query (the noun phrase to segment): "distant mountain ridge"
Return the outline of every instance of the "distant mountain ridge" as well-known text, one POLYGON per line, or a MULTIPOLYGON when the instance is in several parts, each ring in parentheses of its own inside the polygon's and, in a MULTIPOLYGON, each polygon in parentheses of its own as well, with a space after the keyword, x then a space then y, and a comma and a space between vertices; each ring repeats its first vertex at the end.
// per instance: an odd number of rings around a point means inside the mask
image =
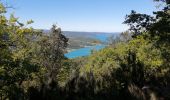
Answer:
MULTIPOLYGON (((78 31, 61 31, 67 36, 71 36, 72 38, 73 35, 82 36, 82 34, 85 36, 91 36, 89 37, 96 35, 96 34, 100 34, 113 35, 117 35, 121 33, 122 32, 92 32, 78 31)), ((42 30, 46 33, 49 33, 51 31, 49 30, 42 30)))
MULTIPOLYGON (((109 37, 115 35, 113 36, 117 36, 121 33, 117 32, 112 32, 114 33, 108 32, 86 32, 70 31, 62 31, 65 36, 69 38, 69 41, 68 50, 77 49, 82 48, 86 46, 93 46, 97 44, 95 43, 99 43, 104 44, 102 43, 107 42, 107 40, 109 37)), ((43 30, 45 31, 43 32, 48 34, 51 31, 49 30, 43 30)))

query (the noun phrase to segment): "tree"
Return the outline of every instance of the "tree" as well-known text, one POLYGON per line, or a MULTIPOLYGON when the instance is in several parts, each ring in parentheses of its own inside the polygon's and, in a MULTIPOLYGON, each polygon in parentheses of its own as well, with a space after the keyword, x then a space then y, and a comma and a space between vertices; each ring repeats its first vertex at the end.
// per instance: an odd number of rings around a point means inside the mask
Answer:
POLYGON ((132 11, 132 13, 126 17, 126 19, 124 23, 128 24, 130 27, 130 29, 129 29, 133 34, 133 38, 129 45, 134 49, 139 58, 138 58, 140 62, 141 62, 141 60, 144 65, 144 69, 145 83, 155 87, 161 87, 160 91, 162 88, 166 88, 170 87, 168 85, 170 82, 169 80, 170 78, 168 73, 170 72, 169 68, 170 66, 170 44, 169 46, 170 40, 170 14, 170 1, 168 0, 153 0, 155 1, 163 3, 164 6, 162 10, 153 12, 154 15, 153 16, 144 14, 137 13, 134 11, 132 11))
POLYGON ((24 81, 27 81, 31 79, 33 73, 38 72, 38 68, 36 64, 31 63, 31 55, 33 51, 32 50, 34 49, 31 48, 33 43, 34 43, 34 39, 40 32, 30 27, 27 26, 33 22, 29 20, 27 24, 20 23, 16 17, 12 14, 8 20, 5 15, 7 13, 6 8, 1 2, 0 5, 0 80, 1 84, 0 85, 0 89, 1 99, 22 99, 26 96, 24 96, 25 89, 23 87, 22 89, 24 81))
POLYGON ((60 28, 59 28, 55 25, 54 24, 51 30, 51 34, 50 32, 49 35, 46 35, 42 36, 38 42, 38 52, 36 57, 37 61, 39 64, 47 69, 48 84, 49 84, 54 81, 56 82, 58 80, 56 79, 60 69, 62 66, 62 62, 65 57, 64 58, 65 49, 67 46, 68 38, 65 37, 62 33, 60 28))

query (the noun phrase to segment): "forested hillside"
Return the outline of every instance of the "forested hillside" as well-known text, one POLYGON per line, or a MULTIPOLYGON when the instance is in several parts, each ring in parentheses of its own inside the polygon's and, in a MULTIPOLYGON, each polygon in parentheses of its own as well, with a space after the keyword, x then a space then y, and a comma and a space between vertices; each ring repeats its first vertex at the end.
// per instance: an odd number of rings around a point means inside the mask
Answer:
POLYGON ((54 24, 48 34, 44 34, 44 31, 35 29, 28 26, 34 22, 31 20, 24 23, 20 22, 18 18, 11 14, 9 18, 6 16, 7 10, 12 8, 4 5, 0 0, 0 100, 170 100, 170 0, 155 0, 152 2, 159 2, 162 6, 161 10, 154 11, 152 15, 143 14, 133 11, 125 18, 124 24, 129 25, 129 30, 122 32, 120 36, 115 39, 111 38, 108 46, 100 51, 93 51, 90 56, 71 59, 66 58, 64 55, 69 45, 69 38, 64 35, 61 29, 54 24))

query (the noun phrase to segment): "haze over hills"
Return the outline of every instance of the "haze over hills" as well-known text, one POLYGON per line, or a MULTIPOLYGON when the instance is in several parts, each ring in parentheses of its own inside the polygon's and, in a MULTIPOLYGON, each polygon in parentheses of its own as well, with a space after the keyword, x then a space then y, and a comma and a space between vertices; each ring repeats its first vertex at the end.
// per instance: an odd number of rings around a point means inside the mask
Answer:
POLYGON ((63 31, 63 34, 67 36, 69 39, 69 44, 68 48, 75 49, 81 48, 87 46, 92 46, 98 44, 106 44, 107 40, 110 36, 115 35, 117 36, 119 33, 114 33, 98 32, 84 32, 68 31, 63 31))
MULTIPOLYGON (((71 31, 63 31, 63 33, 67 38, 68 36, 69 40, 68 51, 71 51, 75 49, 83 48, 89 46, 93 46, 97 44, 107 44, 107 41, 109 37, 114 36, 114 37, 119 36, 120 32, 111 32, 113 33, 109 32, 87 32, 71 31)), ((49 33, 51 31, 47 30, 44 30, 45 33, 49 33)))

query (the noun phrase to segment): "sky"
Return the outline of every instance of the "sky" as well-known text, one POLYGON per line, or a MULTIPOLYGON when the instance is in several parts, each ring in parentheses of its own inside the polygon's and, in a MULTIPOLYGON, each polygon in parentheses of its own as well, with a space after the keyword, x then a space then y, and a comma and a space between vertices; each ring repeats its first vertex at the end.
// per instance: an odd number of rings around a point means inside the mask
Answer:
POLYGON ((138 12, 143 13, 152 14, 156 7, 155 8, 155 3, 151 0, 7 0, 8 4, 13 6, 16 9, 10 10, 10 12, 14 12, 15 16, 19 17, 20 22, 25 22, 31 19, 35 22, 30 26, 32 26, 37 29, 50 29, 52 25, 52 24, 56 24, 61 27, 63 31, 76 31, 97 32, 119 32, 126 31, 129 27, 123 24, 122 24, 125 19, 126 14, 130 14, 131 10, 134 10, 138 12))

